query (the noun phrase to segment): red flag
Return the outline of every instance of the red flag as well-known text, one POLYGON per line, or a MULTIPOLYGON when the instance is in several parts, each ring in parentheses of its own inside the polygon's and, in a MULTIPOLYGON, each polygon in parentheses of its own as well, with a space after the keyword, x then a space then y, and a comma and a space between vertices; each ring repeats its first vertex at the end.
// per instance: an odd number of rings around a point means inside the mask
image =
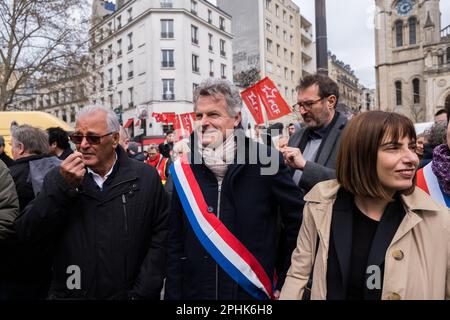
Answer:
POLYGON ((175 121, 175 113, 165 113, 163 114, 165 118, 164 122, 167 126, 170 122, 171 123, 173 124, 175 121))
POLYGON ((278 90, 271 80, 266 77, 255 85, 258 89, 261 100, 265 107, 269 121, 277 119, 283 116, 292 113, 288 105, 282 97, 278 90))
POLYGON ((175 136, 177 140, 181 140, 180 139, 183 135, 183 131, 182 122, 180 118, 180 115, 174 115, 174 117, 173 128, 175 132, 175 136))
POLYGON ((152 113, 152 117, 155 118, 155 119, 157 123, 162 122, 162 118, 161 117, 162 115, 158 113, 152 113))
POLYGON ((193 125, 192 118, 190 113, 186 113, 186 114, 180 114, 181 124, 185 132, 184 131, 184 135, 190 135, 193 131, 193 125))
POLYGON ((252 87, 247 89, 241 93, 241 96, 247 107, 250 112, 255 120, 256 124, 259 124, 264 123, 264 120, 262 112, 262 108, 257 88, 254 86, 252 87))

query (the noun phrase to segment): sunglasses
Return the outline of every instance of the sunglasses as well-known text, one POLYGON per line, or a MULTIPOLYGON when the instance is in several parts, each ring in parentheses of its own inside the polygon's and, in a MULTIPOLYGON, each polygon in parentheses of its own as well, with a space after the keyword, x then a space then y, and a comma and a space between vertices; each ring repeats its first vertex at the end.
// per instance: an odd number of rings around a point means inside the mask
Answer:
POLYGON ((86 138, 86 140, 89 144, 93 145, 97 145, 101 143, 101 140, 102 138, 110 135, 115 133, 117 132, 111 132, 101 136, 97 135, 84 135, 77 133, 75 133, 69 136, 71 141, 75 144, 81 144, 84 138, 86 138))

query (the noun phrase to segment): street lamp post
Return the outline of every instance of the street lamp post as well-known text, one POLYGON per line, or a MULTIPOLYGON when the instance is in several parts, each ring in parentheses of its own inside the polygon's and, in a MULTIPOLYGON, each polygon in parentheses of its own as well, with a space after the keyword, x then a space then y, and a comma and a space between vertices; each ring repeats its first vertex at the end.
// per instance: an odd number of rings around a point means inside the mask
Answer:
POLYGON ((316 20, 315 18, 316 28, 316 55, 317 71, 319 74, 328 75, 328 60, 327 37, 326 10, 326 0, 315 0, 315 12, 316 20))

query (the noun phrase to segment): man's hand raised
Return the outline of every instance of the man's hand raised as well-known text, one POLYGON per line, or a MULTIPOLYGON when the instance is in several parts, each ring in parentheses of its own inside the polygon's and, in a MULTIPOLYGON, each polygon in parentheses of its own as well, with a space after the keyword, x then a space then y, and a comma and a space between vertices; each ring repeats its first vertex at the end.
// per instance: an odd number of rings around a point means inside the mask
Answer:
POLYGON ((66 158, 62 163, 60 167, 60 172, 65 181, 72 187, 76 188, 81 185, 83 178, 86 173, 86 169, 84 163, 82 159, 82 154, 76 151, 66 158))

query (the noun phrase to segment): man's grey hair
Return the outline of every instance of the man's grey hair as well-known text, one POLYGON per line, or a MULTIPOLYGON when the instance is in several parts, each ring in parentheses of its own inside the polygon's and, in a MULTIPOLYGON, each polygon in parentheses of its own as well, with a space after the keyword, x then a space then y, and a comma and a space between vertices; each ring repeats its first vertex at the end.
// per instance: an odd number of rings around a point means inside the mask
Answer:
POLYGON ((42 129, 34 127, 27 125, 21 125, 17 126, 11 126, 11 136, 14 141, 15 147, 20 143, 23 145, 24 151, 30 154, 34 154, 38 155, 43 154, 47 154, 49 151, 49 146, 48 133, 42 129))
POLYGON ((90 106, 86 106, 79 110, 77 114, 77 120, 83 117, 89 116, 100 111, 105 113, 106 115, 106 119, 108 130, 111 132, 120 132, 120 124, 118 120, 116 115, 111 109, 99 106, 91 105, 90 106))
POLYGON ((447 124, 444 120, 444 122, 437 123, 432 126, 429 132, 428 143, 432 148, 434 148, 442 144, 446 144, 447 142, 447 124))
POLYGON ((195 89, 193 99, 194 106, 194 110, 197 110, 197 103, 199 98, 203 96, 208 96, 215 97, 219 94, 223 94, 225 98, 227 106, 227 111, 230 116, 234 117, 241 111, 242 107, 242 99, 239 91, 237 87, 233 85, 230 81, 223 79, 209 78, 203 82, 195 89))

